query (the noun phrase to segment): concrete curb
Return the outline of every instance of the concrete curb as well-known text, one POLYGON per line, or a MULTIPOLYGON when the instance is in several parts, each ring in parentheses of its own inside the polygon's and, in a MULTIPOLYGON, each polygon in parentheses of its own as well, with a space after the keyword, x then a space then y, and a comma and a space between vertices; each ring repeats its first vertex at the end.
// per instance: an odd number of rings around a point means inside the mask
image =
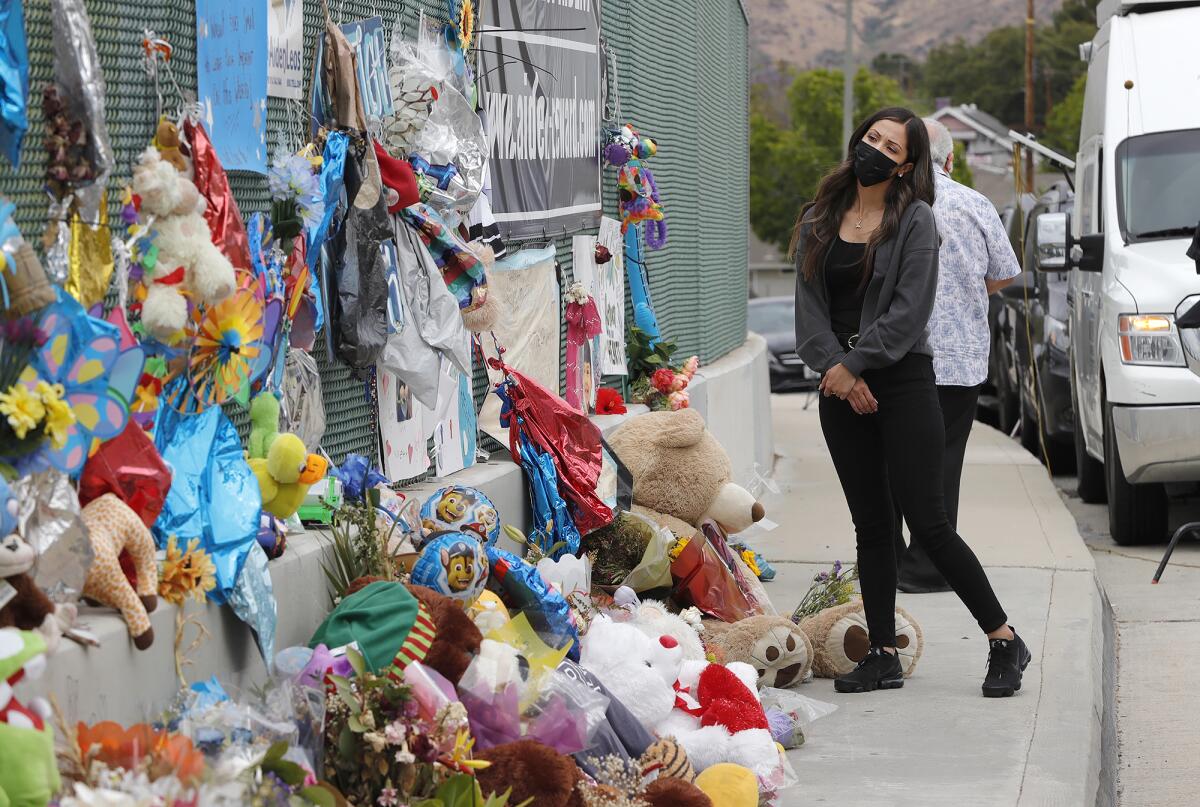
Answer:
MULTIPOLYGON (((126 723, 151 719, 175 696, 178 688, 174 657, 176 608, 162 601, 151 617, 156 642, 142 653, 133 648, 119 614, 109 609, 81 608, 81 617, 102 642, 99 648, 85 648, 66 640, 50 662, 46 674, 32 687, 41 694, 55 694, 68 722, 110 720, 126 723)), ((769 423, 770 403, 765 341, 752 334, 744 345, 700 372, 691 398, 701 412, 711 411, 711 428, 735 460, 739 481, 748 482, 756 464, 769 468, 772 444, 754 440, 755 419, 738 413, 766 411, 769 423)), ((328 611, 327 587, 321 567, 328 537, 318 530, 289 536, 286 554, 269 565, 278 608, 276 650, 306 642, 328 611)), ((216 674, 225 685, 244 688, 266 679, 266 668, 249 629, 222 605, 187 603, 186 614, 204 626, 210 636, 192 656, 184 673, 190 683, 216 674)), ((450 478, 416 483, 403 492, 421 500, 444 485, 455 484, 480 488, 493 500, 506 522, 524 526, 530 521, 527 488, 523 472, 501 451, 488 462, 466 469, 450 478)), ((627 415, 595 418, 603 433, 609 433, 625 420, 647 410, 632 404, 627 415)), ((196 629, 188 628, 183 646, 189 645, 196 629)), ((500 545, 511 550, 519 549, 502 536, 500 545)))

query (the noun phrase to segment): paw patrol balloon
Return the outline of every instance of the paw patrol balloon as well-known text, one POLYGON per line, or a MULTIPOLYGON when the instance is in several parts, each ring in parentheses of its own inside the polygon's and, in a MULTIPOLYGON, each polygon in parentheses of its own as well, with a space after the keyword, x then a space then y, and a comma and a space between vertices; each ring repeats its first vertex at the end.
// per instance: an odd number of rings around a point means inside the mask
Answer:
POLYGON ((460 532, 439 532, 430 537, 413 567, 411 575, 412 583, 428 587, 460 602, 465 611, 477 600, 487 581, 489 566, 485 548, 473 534, 460 532))
POLYGON ((471 487, 454 486, 440 489, 425 502, 421 509, 422 527, 427 539, 432 534, 441 531, 460 531, 476 536, 478 540, 490 546, 498 540, 500 529, 499 513, 490 499, 481 491, 471 487))

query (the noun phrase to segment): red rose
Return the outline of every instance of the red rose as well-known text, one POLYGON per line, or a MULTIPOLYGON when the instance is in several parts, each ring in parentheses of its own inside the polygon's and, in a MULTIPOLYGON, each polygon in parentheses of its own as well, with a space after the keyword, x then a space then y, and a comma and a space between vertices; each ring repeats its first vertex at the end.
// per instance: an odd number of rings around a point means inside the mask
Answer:
POLYGON ((602 415, 626 414, 627 410, 621 395, 617 390, 609 388, 601 388, 597 390, 596 413, 602 415))
POLYGON ((651 380, 652 386, 659 392, 665 395, 672 392, 675 376, 675 372, 667 368, 663 368, 658 370, 652 375, 651 380))

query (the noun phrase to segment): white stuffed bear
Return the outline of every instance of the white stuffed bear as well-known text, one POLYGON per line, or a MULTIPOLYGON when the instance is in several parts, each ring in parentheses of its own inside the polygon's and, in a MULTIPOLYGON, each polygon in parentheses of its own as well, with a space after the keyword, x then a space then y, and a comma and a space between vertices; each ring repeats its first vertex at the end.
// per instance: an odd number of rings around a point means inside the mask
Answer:
POLYGON ((149 228, 158 232, 154 242, 158 251, 156 264, 146 278, 147 296, 142 305, 142 323, 150 334, 161 340, 166 340, 186 326, 188 312, 187 301, 182 292, 186 290, 195 302, 210 305, 218 303, 234 293, 236 281, 233 266, 213 242, 211 232, 203 216, 205 201, 194 184, 163 158, 152 145, 141 154, 133 172, 132 190, 141 200, 142 217, 154 216, 149 228))
POLYGON ((598 678, 615 698, 625 705, 646 728, 651 730, 667 717, 674 707, 675 695, 672 687, 682 655, 653 640, 632 625, 614 622, 609 616, 602 615, 595 618, 583 639, 581 651, 581 665, 598 678))

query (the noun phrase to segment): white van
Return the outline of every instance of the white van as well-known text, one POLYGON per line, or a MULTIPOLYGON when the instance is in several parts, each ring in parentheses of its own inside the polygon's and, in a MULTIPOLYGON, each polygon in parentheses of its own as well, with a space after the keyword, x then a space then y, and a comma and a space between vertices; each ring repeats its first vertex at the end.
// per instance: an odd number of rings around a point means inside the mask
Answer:
POLYGON ((1159 541, 1167 535, 1167 502, 1164 483, 1200 480, 1200 331, 1178 329, 1174 321, 1200 299, 1200 269, 1186 254, 1200 217, 1200 2, 1104 0, 1097 9, 1099 31, 1091 43, 1080 48, 1089 65, 1076 169, 1076 202, 1069 226, 1072 241, 1046 253, 1069 254, 1070 352, 1080 496, 1087 502, 1108 502, 1112 537, 1119 544, 1159 541))

